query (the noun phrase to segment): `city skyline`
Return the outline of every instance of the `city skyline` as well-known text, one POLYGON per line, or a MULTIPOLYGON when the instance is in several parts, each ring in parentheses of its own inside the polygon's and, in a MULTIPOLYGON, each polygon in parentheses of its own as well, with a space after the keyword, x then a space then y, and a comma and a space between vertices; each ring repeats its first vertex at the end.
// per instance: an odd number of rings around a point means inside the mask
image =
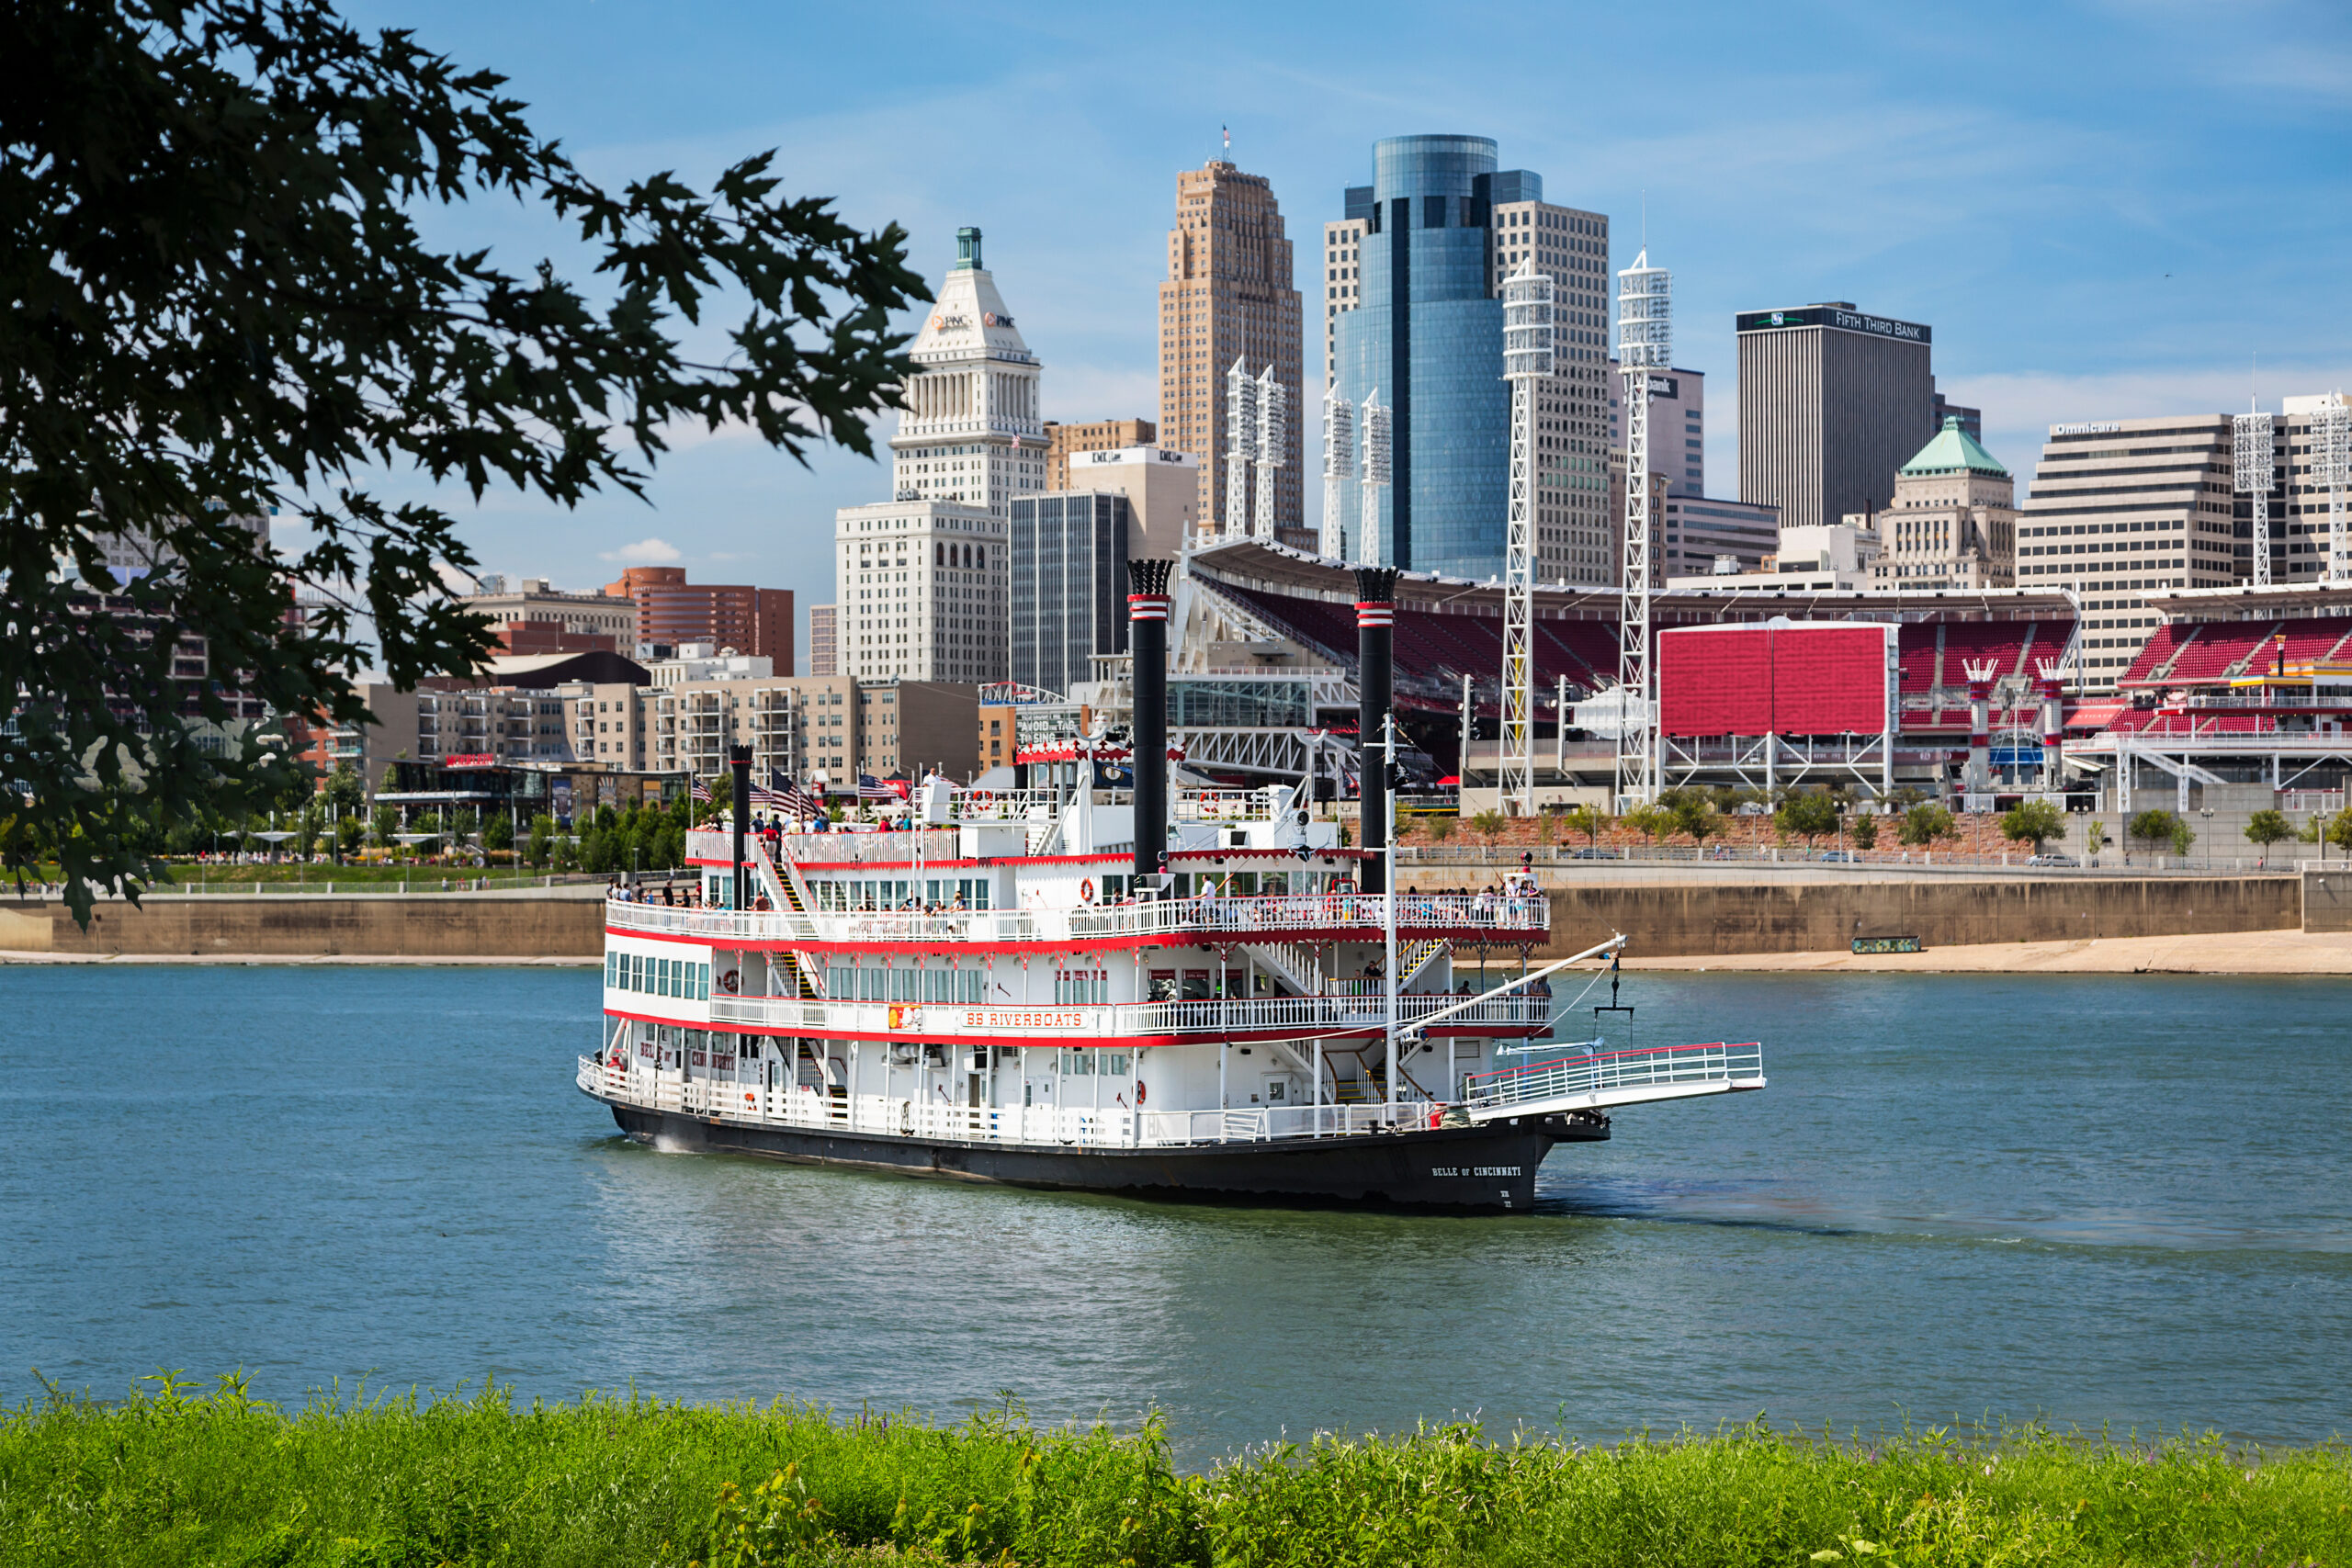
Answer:
MULTIPOLYGON (((354 9, 362 25, 406 25, 464 64, 495 67, 590 168, 636 175, 674 164, 692 177, 729 155, 773 144, 793 190, 834 196, 852 222, 908 226, 910 265, 934 279, 953 259, 956 228, 978 226, 1049 378, 1046 419, 1151 418, 1157 407, 1154 296, 1164 273, 1168 188, 1178 171, 1222 155, 1269 179, 1295 233, 1319 231, 1377 138, 1436 131, 1497 137, 1515 164, 1544 171, 1548 197, 1611 216, 1614 270, 1642 243, 1678 275, 1679 360, 1717 382, 1706 457, 1716 475, 1736 474, 1733 312, 1797 300, 1849 298, 1937 328, 1939 384, 1956 400, 1984 409, 1986 447, 2019 473, 2054 421, 2243 409, 2251 380, 2265 403, 2352 380, 2352 335, 2345 325, 2346 175, 2324 135, 2352 96, 2352 24, 2323 6, 2266 6, 2260 27, 2216 32, 2194 8, 2146 5, 1977 11, 1962 24, 1813 6, 1760 19, 1721 6, 1681 13, 1654 36, 1657 109, 1632 116, 1628 86, 1604 72, 1587 95, 1558 95, 1549 68, 1483 53, 1474 24, 1408 37, 1397 12, 1373 6, 1349 29, 1256 14, 1198 62, 1160 56, 1113 101, 1059 90, 1135 54, 1143 27, 1038 8, 1010 18, 928 11, 886 36, 851 17, 794 8, 771 17, 660 17, 626 4, 556 15, 529 4, 489 12, 431 5, 354 9), (1051 177, 1007 176, 1007 148, 1052 147, 1051 177), (791 116, 776 111, 775 80, 796 82, 791 116), (973 129, 944 139, 935 122, 952 114, 973 129), (910 30, 936 46, 909 54, 910 30)), ((829 550, 811 548, 836 507, 885 498, 888 465, 827 450, 805 471, 744 436, 684 433, 648 491, 654 505, 601 499, 548 538, 549 510, 492 493, 467 529, 484 568, 589 584, 628 564, 672 564, 795 590, 803 604, 832 601, 829 550)), ((563 236, 524 231, 489 203, 429 223, 452 237, 562 254, 563 236)), ((1626 19, 1601 10, 1544 13, 1600 58, 1629 44, 1626 19)), ((1320 398, 1306 396, 1293 414, 1316 450, 1320 398)), ((1318 464, 1306 462, 1305 513, 1319 511, 1318 464)))

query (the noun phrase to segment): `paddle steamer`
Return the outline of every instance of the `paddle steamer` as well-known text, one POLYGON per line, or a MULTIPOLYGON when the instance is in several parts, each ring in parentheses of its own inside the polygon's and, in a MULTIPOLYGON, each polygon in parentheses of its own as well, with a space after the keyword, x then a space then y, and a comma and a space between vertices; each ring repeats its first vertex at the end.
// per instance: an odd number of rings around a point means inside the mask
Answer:
MULTIPOLYGON (((689 836, 699 907, 607 903, 603 1039, 576 1080, 631 1137, 656 1145, 1010 1184, 1202 1199, 1362 1202, 1464 1210, 1527 1210, 1542 1160, 1555 1144, 1607 1139, 1613 1106, 1763 1087, 1759 1047, 1714 1043, 1635 1052, 1541 1051, 1566 993, 1550 976, 1615 953, 1619 937, 1532 967, 1529 955, 1552 944, 1548 902, 1529 878, 1475 896, 1391 890, 1387 779, 1375 756, 1361 769, 1365 844, 1343 848, 1337 822, 1317 818, 1308 784, 1249 791, 1169 788, 1164 710, 1168 562, 1136 561, 1130 604, 1136 694, 1131 790, 1105 791, 1085 758, 1045 787, 989 794, 932 779, 914 791, 904 830, 750 833, 749 759, 737 759, 729 827, 689 836), (1508 983, 1483 988, 1456 971, 1465 949, 1518 959, 1508 983)), ((1368 571, 1360 608, 1364 735, 1387 732, 1392 574, 1368 571)))

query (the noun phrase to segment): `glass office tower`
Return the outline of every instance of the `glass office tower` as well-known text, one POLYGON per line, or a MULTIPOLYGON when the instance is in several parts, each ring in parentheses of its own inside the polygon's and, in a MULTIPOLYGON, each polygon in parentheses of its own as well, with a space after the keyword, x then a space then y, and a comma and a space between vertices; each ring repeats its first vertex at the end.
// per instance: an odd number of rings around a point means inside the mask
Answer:
MULTIPOLYGON (((1392 479, 1383 497, 1379 560, 1411 570, 1481 579, 1502 573, 1509 482, 1510 389, 1502 378, 1502 304, 1489 288, 1488 218, 1495 201, 1541 201, 1540 178, 1527 171, 1498 172, 1498 142, 1485 137, 1426 135, 1384 139, 1374 144, 1374 185, 1347 192, 1347 217, 1365 223, 1361 255, 1362 304, 1338 318, 1334 333, 1334 375, 1342 394, 1359 404, 1375 389, 1393 411, 1392 479)), ((1366 559, 1358 536, 1360 509, 1351 499, 1346 509, 1351 559, 1366 559)))
POLYGON ((1078 682, 1094 679, 1091 657, 1125 651, 1128 624, 1126 558, 1133 517, 1127 496, 1111 491, 1068 491, 1012 499, 1009 512, 1009 677, 1018 683, 1068 694, 1078 682))

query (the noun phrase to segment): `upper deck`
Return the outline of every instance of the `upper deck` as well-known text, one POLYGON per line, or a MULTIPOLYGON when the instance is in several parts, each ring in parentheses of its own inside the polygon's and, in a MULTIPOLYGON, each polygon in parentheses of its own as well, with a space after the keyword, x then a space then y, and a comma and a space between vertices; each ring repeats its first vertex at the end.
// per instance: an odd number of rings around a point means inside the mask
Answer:
MULTIPOLYGON (((1389 897, 1335 892, 1322 895, 1259 897, 1199 896, 1188 898, 992 910, 746 911, 607 902, 608 932, 751 947, 783 946, 872 950, 897 947, 1015 948, 1043 944, 1086 948, 1200 945, 1204 943, 1378 940, 1384 931, 1389 897)), ((1437 895, 1409 891, 1395 896, 1400 940, 1480 939, 1504 945, 1544 943, 1550 931, 1549 900, 1539 896, 1437 895)))

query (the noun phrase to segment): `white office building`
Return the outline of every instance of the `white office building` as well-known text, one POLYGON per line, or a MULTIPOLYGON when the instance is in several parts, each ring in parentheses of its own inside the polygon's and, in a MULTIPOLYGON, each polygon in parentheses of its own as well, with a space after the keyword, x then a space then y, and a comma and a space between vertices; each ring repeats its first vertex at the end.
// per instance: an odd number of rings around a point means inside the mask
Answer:
POLYGON ((976 507, 1002 520, 1011 496, 1046 490, 1046 444, 1040 406, 1040 363, 1027 348, 981 259, 981 233, 969 227, 958 230, 958 255, 909 351, 916 370, 907 380, 899 431, 891 439, 895 497, 976 507))
POLYGON ((839 673, 857 679, 979 683, 1004 680, 1007 668, 1007 522, 978 503, 904 500, 842 509, 835 514, 839 673))

